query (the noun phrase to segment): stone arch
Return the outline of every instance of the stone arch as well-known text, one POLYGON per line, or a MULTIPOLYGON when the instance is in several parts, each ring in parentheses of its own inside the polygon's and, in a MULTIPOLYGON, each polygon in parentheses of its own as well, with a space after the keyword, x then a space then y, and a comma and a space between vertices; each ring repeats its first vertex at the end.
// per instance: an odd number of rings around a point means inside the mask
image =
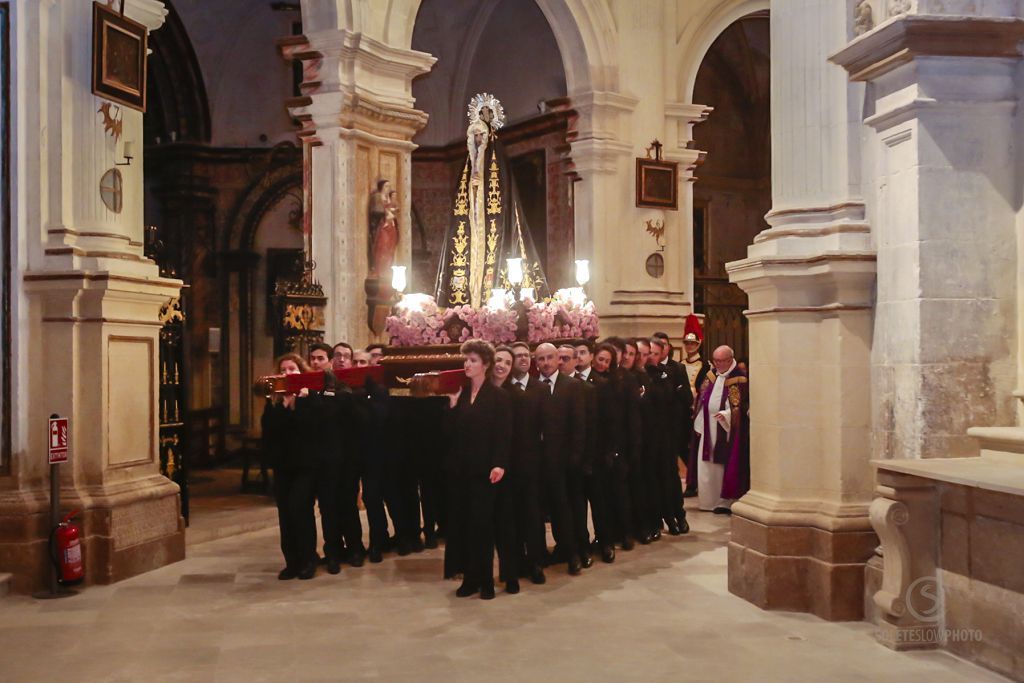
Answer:
POLYGON ((249 186, 236 205, 222 246, 224 250, 249 250, 254 240, 256 230, 263 216, 280 198, 291 190, 297 188, 301 191, 303 186, 303 175, 301 167, 289 164, 278 166, 261 175, 249 186))
POLYGON ((730 26, 736 21, 748 15, 769 10, 771 0, 732 0, 727 3, 715 5, 708 9, 702 19, 692 23, 693 28, 682 33, 676 43, 678 54, 676 58, 680 101, 684 103, 691 103, 698 72, 709 50, 716 39, 730 26))
POLYGON ((149 108, 144 119, 146 140, 151 143, 172 141, 171 137, 180 142, 209 142, 211 138, 211 120, 209 103, 199 62, 183 22, 170 0, 165 1, 169 13, 162 28, 150 34, 149 44, 153 52, 149 59, 149 79, 147 83, 149 108))
POLYGON ((618 70, 616 64, 616 32, 614 20, 606 3, 596 3, 589 0, 535 0, 550 25, 562 56, 569 97, 596 90, 618 90, 618 70))

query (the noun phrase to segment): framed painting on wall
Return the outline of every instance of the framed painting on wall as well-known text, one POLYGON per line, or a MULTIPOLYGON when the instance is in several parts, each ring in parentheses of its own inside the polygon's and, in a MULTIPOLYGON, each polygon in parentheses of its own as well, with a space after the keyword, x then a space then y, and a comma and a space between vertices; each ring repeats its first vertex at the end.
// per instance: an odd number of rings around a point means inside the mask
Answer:
POLYGON ((678 210, 678 205, 677 189, 678 185, 678 163, 646 158, 636 158, 636 206, 642 208, 656 208, 678 210))
POLYGON ((126 17, 95 1, 93 8, 93 44, 92 91, 95 95, 106 98, 143 112, 146 108, 146 76, 147 30, 145 26, 126 17))

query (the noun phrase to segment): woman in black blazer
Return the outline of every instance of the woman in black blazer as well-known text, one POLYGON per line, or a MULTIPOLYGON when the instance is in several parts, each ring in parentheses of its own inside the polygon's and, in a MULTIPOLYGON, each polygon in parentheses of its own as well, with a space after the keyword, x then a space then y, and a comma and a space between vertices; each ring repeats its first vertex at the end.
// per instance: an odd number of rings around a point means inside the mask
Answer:
MULTIPOLYGON (((277 395, 267 402, 261 421, 263 447, 269 458, 274 472, 274 491, 279 517, 280 542, 286 565, 277 576, 281 580, 314 578, 316 570, 316 546, 317 534, 314 507, 315 494, 314 461, 307 439, 311 429, 315 429, 316 415, 305 388, 299 394, 277 395)), ((279 374, 294 374, 310 371, 305 360, 296 354, 288 353, 277 359, 276 369, 279 374)))
POLYGON ((506 583, 506 593, 517 594, 520 589, 519 580, 521 568, 526 567, 524 554, 525 538, 521 532, 522 526, 519 519, 522 508, 520 501, 523 495, 523 447, 524 392, 509 380, 514 359, 513 350, 504 344, 495 348, 495 360, 491 380, 493 384, 507 393, 510 400, 510 412, 508 418, 511 428, 508 467, 502 480, 497 486, 496 513, 496 543, 499 562, 499 578, 506 583))
POLYGON ((448 459, 450 515, 445 557, 446 575, 455 569, 463 573, 463 583, 456 592, 457 597, 467 597, 479 592, 482 599, 492 599, 494 595, 493 565, 495 528, 495 502, 498 484, 503 479, 508 462, 511 431, 510 400, 507 394, 489 381, 494 365, 494 348, 488 343, 472 339, 461 346, 467 380, 459 392, 450 396, 450 446, 448 459))

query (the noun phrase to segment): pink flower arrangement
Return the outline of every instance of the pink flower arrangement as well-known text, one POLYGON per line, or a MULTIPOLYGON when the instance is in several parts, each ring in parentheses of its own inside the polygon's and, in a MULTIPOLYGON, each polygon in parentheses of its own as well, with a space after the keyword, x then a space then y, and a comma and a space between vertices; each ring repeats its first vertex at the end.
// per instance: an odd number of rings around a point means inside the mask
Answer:
MULTIPOLYGON (((386 329, 393 346, 415 346, 435 344, 460 343, 471 338, 481 339, 494 343, 508 343, 516 340, 518 318, 516 310, 509 308, 475 308, 465 305, 444 309, 438 308, 433 298, 425 295, 411 295, 417 297, 397 306, 397 315, 386 318, 386 329)), ((581 292, 559 290, 549 302, 525 302, 528 325, 528 342, 535 343, 561 338, 593 338, 599 335, 599 322, 592 302, 582 302, 581 292)))
POLYGON ((599 320, 594 308, 593 302, 588 301, 582 305, 561 297, 557 294, 551 301, 535 303, 527 308, 528 328, 528 342, 535 343, 561 338, 593 338, 599 335, 599 320))

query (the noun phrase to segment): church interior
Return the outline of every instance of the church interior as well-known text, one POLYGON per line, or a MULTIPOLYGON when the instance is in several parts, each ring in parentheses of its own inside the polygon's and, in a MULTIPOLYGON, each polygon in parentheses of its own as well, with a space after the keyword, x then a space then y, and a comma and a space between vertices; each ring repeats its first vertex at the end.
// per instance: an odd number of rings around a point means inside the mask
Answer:
MULTIPOLYGON (((652 680, 1024 680, 1024 269, 1024 3, 996 0, 0 0, 0 350, 0 667, 7 681, 49 680, 65 661, 87 680, 402 679, 646 678, 652 680), (501 142, 502 200, 511 232, 497 252, 522 255, 531 283, 516 282, 504 257, 488 264, 476 310, 507 295, 521 325, 495 344, 589 336, 583 331, 526 339, 525 284, 584 297, 603 338, 647 338, 664 331, 681 362, 688 315, 699 318, 703 358, 725 345, 749 377, 749 488, 723 516, 685 498, 690 530, 594 564, 581 579, 558 575, 490 605, 456 600, 437 547, 303 582, 278 582, 278 515, 261 422, 266 396, 254 391, 286 352, 345 341, 357 350, 384 345, 384 366, 438 371, 472 333, 443 316, 447 352, 401 344, 391 332, 407 296, 435 295, 441 321, 460 263, 451 247, 473 154, 474 96, 493 96, 486 133, 501 142), (59 518, 75 510, 84 578, 63 600, 38 599, 56 587, 59 518), (54 460, 54 429, 64 429, 64 461, 54 460), (380 248, 385 222, 395 241, 380 248)), ((431 422, 416 437, 437 442, 443 426, 431 422)))

